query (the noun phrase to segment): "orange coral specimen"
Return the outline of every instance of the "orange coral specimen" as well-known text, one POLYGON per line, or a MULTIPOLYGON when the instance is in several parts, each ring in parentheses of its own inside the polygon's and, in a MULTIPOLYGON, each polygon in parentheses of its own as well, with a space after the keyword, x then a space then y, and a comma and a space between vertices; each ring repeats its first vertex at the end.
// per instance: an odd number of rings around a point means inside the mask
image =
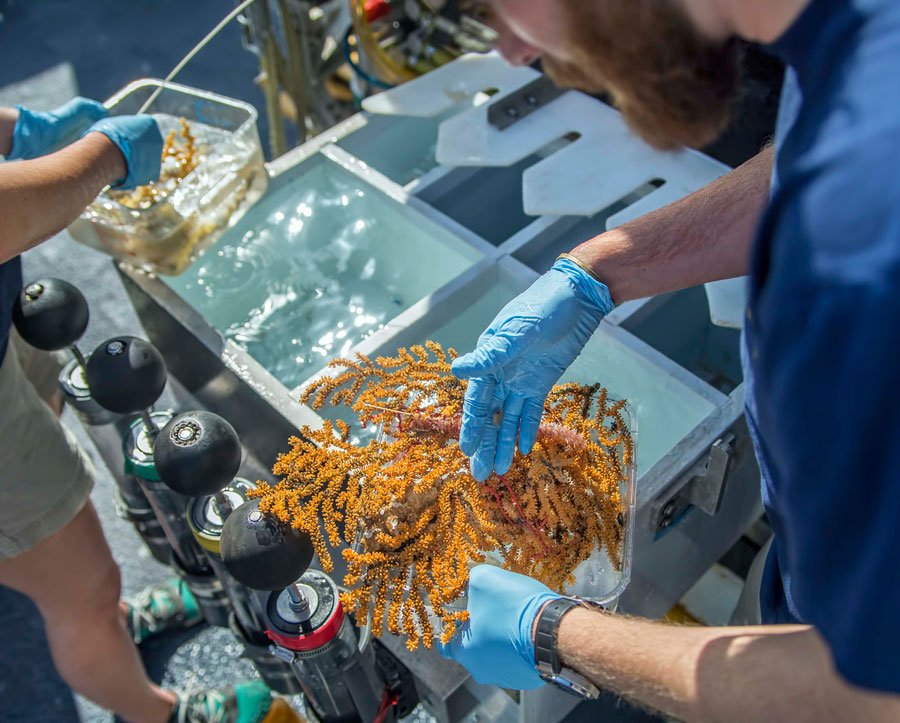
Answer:
POLYGON ((469 474, 468 461, 456 442, 466 386, 449 372, 455 352, 431 342, 373 362, 364 356, 333 361, 329 366, 340 373, 318 379, 307 388, 301 400, 318 409, 328 404, 350 406, 364 425, 376 424, 386 433, 363 447, 351 443, 347 424, 326 422, 322 429, 303 428, 272 470, 282 479, 274 488, 263 484, 257 493, 263 510, 309 534, 325 570, 334 570, 329 548, 342 548, 347 567, 342 601, 363 622, 368 616, 394 634, 407 634, 409 647, 431 646, 435 632, 426 605, 443 624, 441 640, 447 643, 468 614, 452 605, 465 591, 471 565, 485 560, 486 553, 498 556, 506 568, 535 577, 558 591, 574 581, 573 570, 597 548, 605 549, 615 567, 621 563, 624 522, 621 494, 633 456, 632 441, 623 417, 624 402, 611 402, 600 386, 559 385, 549 395, 537 443, 529 456, 517 454, 509 473, 478 484, 469 474))

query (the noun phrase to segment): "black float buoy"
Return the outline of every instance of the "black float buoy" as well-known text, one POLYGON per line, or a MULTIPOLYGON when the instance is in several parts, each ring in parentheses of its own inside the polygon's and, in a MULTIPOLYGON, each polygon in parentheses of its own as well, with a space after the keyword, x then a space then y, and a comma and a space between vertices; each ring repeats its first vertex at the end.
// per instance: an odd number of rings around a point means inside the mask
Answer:
POLYGON ((166 385, 167 375, 165 364, 161 355, 151 343, 132 336, 119 336, 108 340, 99 345, 90 356, 86 366, 86 378, 94 398, 104 408, 120 414, 129 414, 142 412, 150 408, 161 395, 166 385))
POLYGON ((235 478, 241 463, 241 447, 239 438, 231 424, 221 417, 209 411, 195 411, 177 415, 166 425, 155 440, 154 451, 154 462, 161 480, 172 490, 188 497, 201 497, 217 494, 235 478))
POLYGON ((46 351, 54 351, 73 346, 80 339, 87 327, 89 319, 89 311, 86 299, 76 287, 62 279, 48 278, 30 283, 23 288, 16 300, 13 309, 13 322, 17 331, 26 342, 35 348, 46 351))
POLYGON ((252 589, 263 591, 273 591, 282 590, 294 584, 310 566, 314 552, 310 538, 305 534, 262 514, 259 508, 259 500, 252 500, 243 504, 228 517, 223 528, 221 546, 222 558, 229 573, 242 584, 252 589))

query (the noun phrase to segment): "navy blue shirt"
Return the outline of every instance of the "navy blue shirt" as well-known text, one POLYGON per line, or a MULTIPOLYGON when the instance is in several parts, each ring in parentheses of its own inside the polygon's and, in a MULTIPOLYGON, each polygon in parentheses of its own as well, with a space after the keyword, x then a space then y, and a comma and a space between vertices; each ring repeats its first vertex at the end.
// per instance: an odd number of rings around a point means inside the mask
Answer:
POLYGON ((779 126, 773 194, 755 246, 743 350, 748 422, 755 442, 763 478, 763 497, 776 537, 764 574, 761 595, 763 623, 803 622, 815 625, 828 643, 839 671, 850 683, 900 694, 900 432, 900 95, 900 3, 896 0, 814 0, 797 22, 772 48, 790 67, 779 126))
POLYGON ((18 257, 0 265, 0 362, 1 364, 8 344, 9 331, 12 325, 12 311, 14 302, 22 287, 23 283, 22 278, 21 259, 18 257))

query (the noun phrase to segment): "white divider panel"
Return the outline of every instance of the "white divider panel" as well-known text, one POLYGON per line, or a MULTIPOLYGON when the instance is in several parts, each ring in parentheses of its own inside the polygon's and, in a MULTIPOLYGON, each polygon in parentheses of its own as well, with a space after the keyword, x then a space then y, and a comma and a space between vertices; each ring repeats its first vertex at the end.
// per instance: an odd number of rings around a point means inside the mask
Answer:
POLYGON ((580 146, 594 135, 610 138, 615 143, 627 140, 628 135, 616 112, 595 100, 574 91, 565 94, 503 130, 499 130, 488 122, 488 104, 468 110, 445 121, 439 129, 436 157, 439 163, 454 166, 508 166, 522 159, 573 132, 581 133, 582 138, 569 147, 580 146), (577 117, 577 112, 587 112, 591 116, 588 123, 577 117))
POLYGON ((704 284, 710 308, 710 317, 713 324, 727 328, 742 329, 747 305, 747 291, 748 281, 747 277, 741 277, 704 284))
MULTIPOLYGON (((529 169, 523 176, 525 212, 534 215, 592 215, 622 198, 642 184, 657 178, 665 182, 661 190, 670 185, 668 196, 670 200, 699 189, 727 171, 727 167, 707 157, 690 151, 662 152, 651 148, 630 131, 617 111, 586 95, 572 92, 566 94, 520 123, 527 123, 531 120, 557 132, 559 137, 570 132, 577 132, 582 136, 570 145, 529 169)), ((505 131, 514 133, 520 124, 516 124, 505 131)))
POLYGON ((362 104, 364 110, 373 114, 402 115, 420 117, 430 117, 442 113, 457 104, 485 90, 492 89, 499 91, 494 97, 499 98, 537 78, 540 74, 532 69, 512 66, 507 63, 496 53, 484 55, 466 55, 423 76, 391 90, 365 99, 362 104))
MULTIPOLYGON (((574 132, 581 138, 528 170, 524 175, 524 211, 533 216, 593 215, 651 179, 661 178, 669 188, 662 192, 667 202, 696 190, 728 170, 726 166, 693 151, 666 153, 650 148, 627 128, 619 113, 602 102, 572 90, 501 132, 488 123, 488 103, 463 111, 444 122, 439 129, 436 158, 441 166, 509 166, 574 132)), ((487 55, 467 55, 420 78, 365 100, 363 106, 368 113, 422 117, 435 116, 491 87, 498 91, 491 99, 491 104, 540 76, 534 69, 512 67, 495 53, 487 55)), ((649 209, 654 201, 663 201, 663 195, 640 206, 649 209)))
MULTIPOLYGON (((724 327, 738 329, 742 328, 747 299, 747 281, 745 277, 730 279, 705 284, 710 310, 710 317, 713 324, 724 327)), ((687 195, 697 189, 685 188, 681 183, 668 182, 657 190, 610 218, 607 223, 607 229, 611 230, 627 223, 645 214, 658 209, 687 195)), ((636 304, 628 309, 633 313, 640 305, 636 304)), ((620 314, 619 322, 630 314, 620 314)))
MULTIPOLYGON (((656 151, 635 136, 626 126, 619 113, 602 102, 572 90, 501 132, 488 122, 488 103, 463 111, 444 122, 439 129, 436 158, 442 166, 509 166, 574 132, 581 137, 567 147, 529 169, 524 176, 525 212, 530 215, 593 215, 649 180, 660 178, 670 186, 666 193, 670 200, 696 190, 728 170, 725 166, 691 150, 674 153, 656 151)), ((491 104, 540 76, 535 70, 511 67, 495 54, 484 56, 466 56, 412 82, 365 100, 364 109, 373 113, 424 116, 432 116, 445 111, 478 92, 493 87, 499 91, 491 100, 491 104)))

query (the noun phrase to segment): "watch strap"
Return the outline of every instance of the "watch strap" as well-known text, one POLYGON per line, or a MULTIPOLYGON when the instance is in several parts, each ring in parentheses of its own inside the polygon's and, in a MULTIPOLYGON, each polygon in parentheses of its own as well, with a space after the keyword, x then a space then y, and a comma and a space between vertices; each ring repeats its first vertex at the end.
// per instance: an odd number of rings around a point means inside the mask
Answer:
POLYGON ((563 668, 558 654, 557 640, 559 625, 564 615, 573 608, 580 606, 580 602, 569 598, 558 598, 545 605, 538 618, 535 635, 535 660, 538 671, 543 675, 558 675, 563 668))

